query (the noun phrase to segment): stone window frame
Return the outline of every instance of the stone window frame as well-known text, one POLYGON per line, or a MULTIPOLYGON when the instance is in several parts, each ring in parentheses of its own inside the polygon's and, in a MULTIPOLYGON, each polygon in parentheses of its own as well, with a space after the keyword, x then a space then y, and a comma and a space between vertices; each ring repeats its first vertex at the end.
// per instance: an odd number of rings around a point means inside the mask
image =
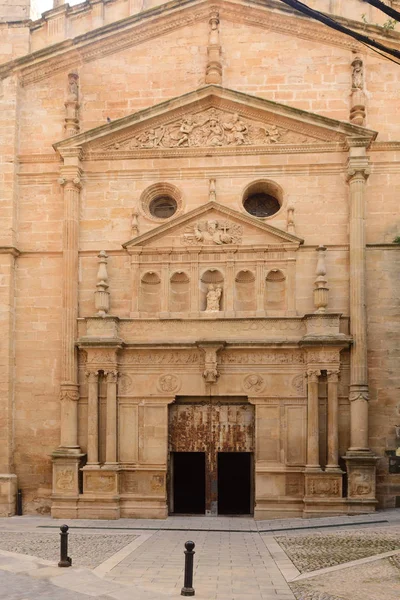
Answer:
POLYGON ((270 179, 258 179, 247 184, 242 191, 240 202, 241 211, 248 216, 252 217, 262 222, 267 221, 281 215, 285 204, 285 200, 284 191, 281 185, 270 179), (270 216, 262 217, 255 216, 248 212, 244 206, 244 203, 248 196, 255 193, 264 193, 273 196, 280 203, 280 209, 270 216))
POLYGON ((141 194, 139 202, 139 205, 142 215, 148 219, 159 224, 168 222, 180 215, 183 209, 183 204, 182 191, 173 184, 166 182, 158 182, 147 187, 141 194), (153 215, 150 210, 150 202, 162 196, 171 197, 176 203, 177 208, 174 214, 169 217, 164 218, 153 215))

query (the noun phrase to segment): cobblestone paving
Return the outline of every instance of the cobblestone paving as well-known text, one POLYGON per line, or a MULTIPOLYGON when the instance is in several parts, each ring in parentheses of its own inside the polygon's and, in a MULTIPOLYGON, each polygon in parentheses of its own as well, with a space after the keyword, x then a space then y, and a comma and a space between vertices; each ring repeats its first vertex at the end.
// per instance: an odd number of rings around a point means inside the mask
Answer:
POLYGON ((328 534, 324 532, 316 532, 312 534, 304 535, 276 536, 276 540, 283 549, 300 572, 305 573, 380 554, 393 550, 400 550, 400 538, 399 533, 390 533, 386 530, 358 530, 356 531, 343 531, 328 534))
POLYGON ((312 578, 298 583, 294 583, 290 586, 297 600, 400 600, 400 571, 392 559, 385 559, 355 567, 351 567, 312 578))
MULTIPOLYGON (((79 534, 72 531, 69 536, 69 555, 72 557, 74 566, 80 566, 90 568, 94 568, 134 540, 138 536, 132 535, 79 534)), ((44 533, 14 532, 6 532, 2 531, 0 537, 0 549, 2 550, 35 556, 47 560, 54 561, 59 559, 60 537, 58 532, 44 533)))

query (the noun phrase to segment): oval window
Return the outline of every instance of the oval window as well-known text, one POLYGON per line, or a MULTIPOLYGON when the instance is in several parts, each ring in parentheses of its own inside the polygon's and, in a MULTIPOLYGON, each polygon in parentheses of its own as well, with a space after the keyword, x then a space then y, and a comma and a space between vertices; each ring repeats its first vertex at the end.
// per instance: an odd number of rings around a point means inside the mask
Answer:
POLYGON ((177 203, 175 199, 171 197, 167 196, 160 196, 150 201, 149 210, 152 216, 159 218, 165 219, 170 217, 174 215, 177 210, 177 203))
POLYGON ((271 216, 280 210, 280 204, 278 200, 272 195, 260 192, 262 193, 255 193, 251 194, 244 200, 243 205, 246 211, 250 214, 257 217, 267 217, 271 216))

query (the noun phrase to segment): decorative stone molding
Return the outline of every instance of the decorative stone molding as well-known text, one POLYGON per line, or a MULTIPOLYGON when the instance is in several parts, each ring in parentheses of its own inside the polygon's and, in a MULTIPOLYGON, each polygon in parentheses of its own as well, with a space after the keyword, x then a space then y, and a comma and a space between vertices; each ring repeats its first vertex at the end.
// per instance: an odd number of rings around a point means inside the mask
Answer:
POLYGON ((316 310, 317 314, 325 313, 328 305, 328 297, 329 289, 327 286, 327 281, 325 277, 326 273, 325 255, 327 248, 324 246, 318 246, 317 250, 318 256, 318 260, 316 270, 316 277, 314 291, 314 303, 316 310))
POLYGON ((98 256, 99 260, 99 264, 97 276, 97 281, 96 285, 97 289, 95 293, 95 307, 97 310, 97 316, 103 317, 107 314, 109 310, 110 300, 110 294, 108 291, 109 286, 108 283, 107 262, 108 256, 104 250, 101 250, 98 256))
POLYGON ((79 388, 78 384, 70 383, 65 383, 65 382, 61 384, 60 389, 60 396, 59 396, 61 401, 68 400, 70 400, 76 402, 79 400, 79 388))
POLYGON ((78 134, 80 129, 79 122, 79 77, 77 73, 73 72, 68 74, 68 93, 65 105, 66 112, 65 121, 65 125, 64 125, 66 137, 69 137, 78 134))
POLYGON ((322 474, 317 476, 313 475, 306 475, 306 496, 310 497, 331 498, 342 498, 342 475, 335 476, 328 474, 322 474))
POLYGON ((293 206, 289 206, 287 209, 287 231, 292 234, 296 234, 294 218, 294 214, 295 210, 293 206))
POLYGON ((216 180, 215 178, 211 178, 209 181, 209 201, 212 202, 216 202, 216 180))
POLYGON ((306 371, 307 378, 309 383, 318 383, 321 372, 320 370, 316 370, 310 369, 306 371))
POLYGON ((350 387, 349 400, 351 403, 356 401, 359 400, 369 401, 369 392, 368 385, 363 385, 351 384, 350 387))
POLYGON ((208 84, 222 84, 222 78, 221 49, 219 34, 219 14, 216 10, 211 13, 209 22, 210 26, 209 41, 207 50, 208 56, 208 60, 206 68, 205 83, 208 84))

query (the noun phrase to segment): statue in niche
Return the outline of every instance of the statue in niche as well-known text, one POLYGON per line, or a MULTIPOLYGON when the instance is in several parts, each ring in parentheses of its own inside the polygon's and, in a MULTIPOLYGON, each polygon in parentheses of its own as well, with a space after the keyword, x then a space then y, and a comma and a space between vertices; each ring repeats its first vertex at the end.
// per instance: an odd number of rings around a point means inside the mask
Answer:
POLYGON ((220 310, 220 301, 222 294, 222 288, 213 284, 209 284, 207 289, 208 289, 206 297, 207 304, 206 307, 206 312, 215 312, 220 310))
POLYGON ((358 89, 362 90, 364 86, 363 63, 362 58, 356 57, 352 64, 353 69, 352 76, 352 89, 358 89))
POLYGON ((215 244, 219 245, 241 243, 242 226, 236 224, 227 222, 221 222, 212 218, 210 220, 199 222, 188 228, 183 237, 184 243, 195 244, 215 244))

